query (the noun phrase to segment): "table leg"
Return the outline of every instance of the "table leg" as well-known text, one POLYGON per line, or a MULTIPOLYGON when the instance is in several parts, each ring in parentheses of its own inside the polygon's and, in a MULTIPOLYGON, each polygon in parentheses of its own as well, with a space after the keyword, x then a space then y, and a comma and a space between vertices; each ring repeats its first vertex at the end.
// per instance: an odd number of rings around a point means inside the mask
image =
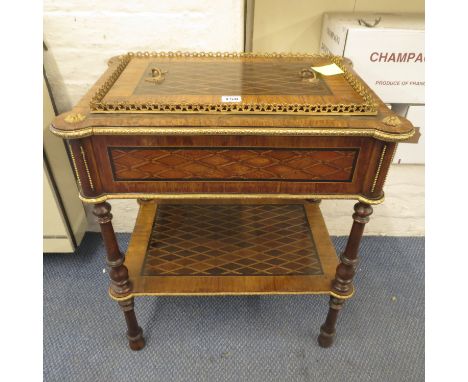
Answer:
POLYGON ((145 345, 145 341, 143 336, 143 332, 137 321, 134 309, 134 300, 135 299, 131 298, 127 300, 119 301, 119 304, 122 309, 124 313, 128 329, 127 333, 127 337, 129 341, 129 345, 132 350, 141 350, 145 345))
POLYGON ((321 327, 320 334, 318 338, 319 345, 322 347, 330 347, 333 343, 336 333, 336 323, 338 314, 342 307, 346 298, 352 297, 353 289, 353 278, 356 272, 356 268, 358 260, 359 245, 362 237, 365 225, 369 221, 369 217, 373 211, 371 206, 361 202, 354 205, 353 223, 344 253, 340 256, 340 263, 337 268, 335 278, 332 284, 332 290, 333 294, 330 299, 330 305, 327 317, 325 322, 321 327), (340 295, 344 298, 339 298, 340 295))
MULTIPOLYGON (((94 206, 93 213, 97 218, 101 231, 107 254, 106 261, 109 267, 110 287, 113 295, 117 297, 126 297, 131 291, 131 287, 127 269, 124 264, 124 257, 120 251, 111 221, 112 220, 111 207, 108 202, 99 203, 94 206)), ((129 341, 129 345, 132 350, 139 350, 143 348, 145 344, 142 334, 142 330, 138 325, 135 314, 133 298, 120 300, 119 304, 124 312, 128 330, 127 334, 129 341)))

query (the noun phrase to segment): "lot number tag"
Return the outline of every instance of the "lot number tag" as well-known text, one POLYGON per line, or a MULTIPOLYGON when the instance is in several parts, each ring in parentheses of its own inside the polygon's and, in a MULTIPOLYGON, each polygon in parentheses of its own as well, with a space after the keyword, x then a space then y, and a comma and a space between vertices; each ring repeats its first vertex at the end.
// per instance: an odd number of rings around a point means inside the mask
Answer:
POLYGON ((221 102, 229 102, 233 103, 234 102, 240 102, 242 101, 242 97, 240 96, 222 96, 221 102))

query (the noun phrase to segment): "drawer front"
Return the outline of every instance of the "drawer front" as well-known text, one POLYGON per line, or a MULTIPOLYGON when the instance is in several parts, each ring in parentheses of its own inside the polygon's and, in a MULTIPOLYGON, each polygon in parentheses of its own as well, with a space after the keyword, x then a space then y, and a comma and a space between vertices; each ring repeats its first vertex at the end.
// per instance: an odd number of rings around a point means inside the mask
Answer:
POLYGON ((360 195, 375 199, 381 197, 383 185, 394 145, 364 137, 219 136, 95 136, 70 142, 75 166, 82 195, 86 198, 125 194, 125 197, 158 195, 211 194, 215 195, 238 194, 277 195, 304 195, 308 197, 360 195))
POLYGON ((314 148, 292 149, 262 148, 184 147, 115 147, 108 147, 108 154, 112 170, 112 176, 115 181, 145 181, 149 182, 182 181, 192 180, 209 182, 216 181, 238 181, 242 182, 263 181, 268 182, 282 180, 290 182, 348 182, 352 181, 359 152, 359 148, 314 148))

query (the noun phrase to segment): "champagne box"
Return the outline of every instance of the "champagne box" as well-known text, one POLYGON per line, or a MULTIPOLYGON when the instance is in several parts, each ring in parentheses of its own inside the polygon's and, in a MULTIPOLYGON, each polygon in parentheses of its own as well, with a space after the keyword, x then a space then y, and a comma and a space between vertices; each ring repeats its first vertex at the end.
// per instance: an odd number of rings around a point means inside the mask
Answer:
POLYGON ((384 102, 391 103, 424 104, 425 77, 424 14, 349 13, 325 13, 323 18, 321 42, 320 47, 321 52, 345 57, 351 60, 356 71, 384 102))

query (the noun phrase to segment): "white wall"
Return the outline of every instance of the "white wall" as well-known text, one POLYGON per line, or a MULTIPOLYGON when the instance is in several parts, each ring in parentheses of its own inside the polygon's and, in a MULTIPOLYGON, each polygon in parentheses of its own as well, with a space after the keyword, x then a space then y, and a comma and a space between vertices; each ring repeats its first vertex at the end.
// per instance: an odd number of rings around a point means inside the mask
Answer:
MULTIPOLYGON (((425 170, 425 165, 391 165, 385 188, 385 202, 374 207, 374 212, 369 223, 366 227, 366 234, 375 235, 400 236, 423 236, 425 223, 425 205, 424 200, 425 190, 424 186, 425 170)), ((322 209, 329 231, 331 235, 347 235, 352 224, 351 215, 355 201, 322 201, 322 209)))
POLYGON ((244 38, 244 0, 234 0, 213 1, 205 0, 158 0, 121 1, 109 0, 44 0, 44 40, 49 50, 45 55, 45 65, 53 93, 59 112, 68 111, 79 100, 105 70, 110 57, 130 51, 242 51, 244 38))

